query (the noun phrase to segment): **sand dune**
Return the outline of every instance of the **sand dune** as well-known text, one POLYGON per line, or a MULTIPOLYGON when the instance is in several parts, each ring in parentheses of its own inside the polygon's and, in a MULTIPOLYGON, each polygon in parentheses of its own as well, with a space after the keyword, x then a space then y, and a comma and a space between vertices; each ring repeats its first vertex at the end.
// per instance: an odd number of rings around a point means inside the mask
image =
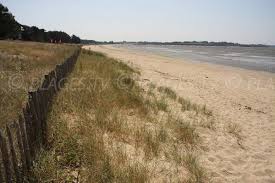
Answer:
POLYGON ((141 70, 141 79, 145 82, 152 82, 158 85, 171 87, 180 95, 200 104, 204 104, 213 111, 215 118, 215 130, 203 129, 199 129, 199 133, 203 140, 204 150, 201 156, 202 165, 207 169, 214 182, 275 182, 275 78, 275 74, 209 64, 197 63, 192 63, 151 54, 141 52, 134 52, 127 49, 117 48, 110 46, 87 46, 86 48, 106 53, 109 56, 120 59, 141 70))

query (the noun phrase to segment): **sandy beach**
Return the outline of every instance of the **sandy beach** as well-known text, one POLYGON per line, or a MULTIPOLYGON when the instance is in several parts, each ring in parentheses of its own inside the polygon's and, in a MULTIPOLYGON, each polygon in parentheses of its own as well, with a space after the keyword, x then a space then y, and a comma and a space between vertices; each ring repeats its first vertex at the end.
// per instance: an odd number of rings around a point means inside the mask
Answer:
POLYGON ((176 59, 150 54, 140 51, 132 51, 125 48, 118 48, 110 46, 85 46, 84 48, 105 53, 109 56, 122 60, 140 71, 141 75, 140 79, 144 83, 152 82, 157 85, 170 87, 176 91, 178 95, 189 99, 193 102, 207 106, 213 112, 215 119, 215 130, 211 130, 203 128, 199 129, 199 133, 203 140, 204 150, 200 155, 202 164, 208 172, 211 177, 213 182, 275 182, 275 74, 264 72, 248 70, 243 69, 205 63, 193 63, 182 60, 176 59))

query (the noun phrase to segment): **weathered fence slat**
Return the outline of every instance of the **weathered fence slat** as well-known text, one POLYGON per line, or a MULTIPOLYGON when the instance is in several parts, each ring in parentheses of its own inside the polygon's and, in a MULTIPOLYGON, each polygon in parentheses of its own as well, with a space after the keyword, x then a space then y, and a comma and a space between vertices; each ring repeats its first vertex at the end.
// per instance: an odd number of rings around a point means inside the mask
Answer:
POLYGON ((44 147, 47 145, 47 136, 45 135, 46 133, 46 120, 47 108, 46 104, 47 100, 46 95, 47 90, 39 89, 38 92, 39 100, 38 100, 39 102, 41 114, 41 119, 40 123, 41 131, 41 142, 44 147))
POLYGON ((24 119, 26 131, 26 135, 28 143, 30 153, 31 157, 34 157, 34 150, 33 141, 34 143, 33 136, 33 131, 31 117, 29 112, 30 110, 29 103, 27 103, 26 108, 23 109, 24 119))
POLYGON ((3 183, 4 181, 2 170, 1 163, 0 165, 0 183, 3 183))
POLYGON ((14 145, 14 143, 10 127, 7 125, 6 129, 9 143, 10 148, 10 152, 13 168, 15 174, 16 182, 20 183, 18 182, 20 182, 20 176, 19 172, 18 163, 15 150, 14 145))
POLYGON ((35 102, 38 115, 37 118, 38 116, 38 130, 39 142, 40 140, 39 144, 42 145, 42 137, 43 139, 42 134, 43 136, 42 129, 43 131, 42 126, 42 113, 41 104, 42 100, 41 98, 41 94, 40 87, 35 94, 33 100, 34 98, 34 102, 35 102))
POLYGON ((44 81, 42 85, 42 89, 44 100, 44 109, 43 113, 46 113, 46 111, 48 104, 47 106, 49 93, 48 91, 49 85, 49 76, 47 75, 44 76, 44 81))
POLYGON ((10 165, 11 165, 9 156, 8 152, 8 148, 7 145, 6 140, 1 131, 0 132, 0 148, 2 155, 2 159, 4 167, 5 173, 5 178, 7 183, 12 183, 12 173, 10 165))
POLYGON ((47 91, 46 89, 47 93, 47 101, 46 105, 47 103, 46 108, 48 108, 48 104, 50 103, 50 100, 52 96, 51 95, 51 88, 50 90, 51 86, 51 79, 50 75, 45 75, 45 79, 47 82, 47 91))
POLYGON ((26 160, 26 154, 24 152, 23 142, 22 137, 18 123, 15 122, 14 126, 15 126, 16 135, 17 141, 20 157, 21 163, 22 165, 21 178, 25 177, 24 176, 24 171, 28 170, 27 169, 26 160))
POLYGON ((37 115, 38 111, 37 113, 37 108, 36 106, 34 97, 36 92, 35 93, 33 92, 29 92, 31 98, 29 99, 30 105, 30 111, 32 118, 33 135, 33 143, 35 148, 38 149, 40 148, 40 134, 39 129, 40 131, 39 123, 40 123, 38 118, 37 115))
POLYGON ((26 132, 24 125, 24 121, 21 115, 19 117, 19 121, 20 133, 21 131, 23 145, 25 157, 26 162, 27 170, 29 170, 31 166, 31 156, 29 146, 28 140, 26 132))
POLYGON ((60 65, 56 65, 56 69, 55 67, 56 73, 56 87, 58 92, 60 89, 60 82, 59 84, 61 76, 60 75, 60 65))
POLYGON ((56 85, 57 81, 57 75, 55 70, 52 71, 52 76, 54 81, 53 85, 54 93, 55 95, 58 91, 57 86, 56 88, 57 84, 56 85))

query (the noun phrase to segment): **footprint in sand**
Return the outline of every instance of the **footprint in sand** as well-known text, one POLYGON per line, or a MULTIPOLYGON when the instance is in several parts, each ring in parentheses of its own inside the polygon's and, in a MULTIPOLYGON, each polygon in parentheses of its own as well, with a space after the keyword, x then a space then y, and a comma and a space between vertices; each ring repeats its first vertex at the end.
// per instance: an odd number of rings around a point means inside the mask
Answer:
POLYGON ((263 182, 270 183, 275 183, 275 178, 269 178, 271 179, 267 179, 263 182))
POLYGON ((207 159, 211 162, 214 162, 215 160, 215 158, 214 157, 210 157, 207 159))
POLYGON ((275 179, 275 171, 273 171, 269 169, 265 169, 266 174, 270 176, 270 177, 274 177, 275 179))
POLYGON ((268 174, 266 172, 259 170, 257 172, 256 170, 253 174, 253 175, 258 176, 266 176, 268 174))
POLYGON ((260 160, 266 160, 266 156, 263 154, 255 154, 251 156, 253 159, 260 160))
POLYGON ((236 159, 232 159, 231 162, 233 165, 238 166, 243 165, 247 162, 243 160, 242 160, 239 158, 234 158, 236 159))

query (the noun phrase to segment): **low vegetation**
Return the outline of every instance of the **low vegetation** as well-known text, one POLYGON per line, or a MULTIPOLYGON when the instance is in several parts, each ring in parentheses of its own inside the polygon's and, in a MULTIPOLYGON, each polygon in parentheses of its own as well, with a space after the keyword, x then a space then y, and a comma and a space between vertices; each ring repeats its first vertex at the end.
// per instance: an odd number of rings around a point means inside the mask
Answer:
POLYGON ((188 153, 184 156, 183 161, 184 163, 186 168, 187 168, 190 175, 189 180, 186 182, 197 182, 195 183, 205 182, 206 180, 206 176, 207 176, 205 171, 201 166, 200 164, 197 156, 191 153, 188 153))
POLYGON ((68 56, 72 54, 75 49, 75 46, 63 45, 59 45, 36 43, 17 42, 11 41, 0 41, 0 99, 1 103, 0 108, 0 127, 16 119, 18 114, 21 110, 25 103, 27 98, 28 91, 33 90, 38 87, 40 83, 43 76, 52 70, 58 64, 63 62, 68 56))
POLYGON ((154 101, 157 108, 159 110, 167 112, 168 108, 168 105, 165 98, 163 96, 161 99, 157 99, 154 101))
POLYGON ((162 86, 158 87, 158 91, 165 94, 166 96, 174 100, 178 99, 177 98, 176 92, 170 88, 169 87, 165 87, 162 86))
POLYGON ((199 113, 209 116, 213 116, 212 111, 208 110, 205 105, 199 105, 195 103, 191 103, 191 101, 187 99, 185 99, 181 97, 180 98, 179 96, 178 101, 182 106, 182 111, 194 111, 198 114, 199 113))
POLYGON ((240 125, 236 123, 229 123, 227 127, 227 132, 231 134, 237 138, 238 142, 239 143, 243 138, 241 134, 242 132, 240 125))
POLYGON ((73 72, 70 76, 66 85, 56 98, 49 119, 49 134, 50 147, 46 152, 42 152, 32 172, 34 178, 40 182, 157 182, 204 182, 208 180, 205 171, 201 166, 195 152, 199 150, 200 138, 194 125, 179 116, 171 113, 171 104, 180 105, 176 100, 177 96, 174 91, 166 88, 160 89, 151 83, 148 88, 141 88, 138 81, 133 78, 138 77, 138 72, 123 63, 96 52, 83 50, 73 72), (146 95, 150 89, 152 95, 146 95))

